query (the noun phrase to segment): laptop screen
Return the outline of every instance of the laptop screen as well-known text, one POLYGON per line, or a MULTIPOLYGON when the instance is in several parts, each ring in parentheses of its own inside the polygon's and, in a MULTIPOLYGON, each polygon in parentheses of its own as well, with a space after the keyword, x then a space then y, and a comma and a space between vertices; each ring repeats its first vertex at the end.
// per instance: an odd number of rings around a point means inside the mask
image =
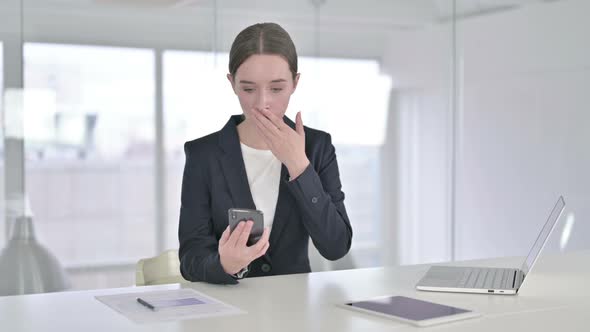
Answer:
POLYGON ((560 216, 563 211, 565 206, 565 202, 563 197, 559 197, 558 201, 556 203, 543 228, 539 234, 525 261, 522 266, 521 270, 522 270, 526 276, 536 261, 549 236, 553 230, 560 216))

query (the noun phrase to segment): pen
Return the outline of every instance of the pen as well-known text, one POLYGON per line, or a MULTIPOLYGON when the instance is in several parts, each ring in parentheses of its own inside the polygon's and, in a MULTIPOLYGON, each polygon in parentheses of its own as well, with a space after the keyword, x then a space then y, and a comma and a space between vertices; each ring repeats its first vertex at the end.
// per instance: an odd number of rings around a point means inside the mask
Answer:
POLYGON ((142 305, 154 311, 157 309, 151 304, 144 300, 140 298, 137 298, 137 302, 138 302, 142 305))

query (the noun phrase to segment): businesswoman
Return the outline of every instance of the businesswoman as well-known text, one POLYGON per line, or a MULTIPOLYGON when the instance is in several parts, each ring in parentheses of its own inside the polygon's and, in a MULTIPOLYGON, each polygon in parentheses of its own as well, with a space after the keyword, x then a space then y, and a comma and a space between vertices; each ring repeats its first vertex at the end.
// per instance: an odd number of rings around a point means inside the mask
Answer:
POLYGON ((239 278, 309 272, 308 243, 310 239, 323 257, 333 261, 342 257, 351 249, 352 230, 345 208, 335 151, 329 134, 303 125, 301 113, 297 113, 295 123, 284 115, 299 80, 296 49, 288 33, 279 24, 263 23, 250 26, 237 35, 230 49, 228 80, 241 105, 243 114, 232 116, 221 130, 204 137, 185 143, 186 162, 183 176, 179 232, 181 273, 186 280, 225 284, 235 284, 239 278), (265 232, 256 244, 248 246, 247 241, 253 221, 241 222, 231 233, 228 224, 228 208, 261 209, 264 214, 265 232))

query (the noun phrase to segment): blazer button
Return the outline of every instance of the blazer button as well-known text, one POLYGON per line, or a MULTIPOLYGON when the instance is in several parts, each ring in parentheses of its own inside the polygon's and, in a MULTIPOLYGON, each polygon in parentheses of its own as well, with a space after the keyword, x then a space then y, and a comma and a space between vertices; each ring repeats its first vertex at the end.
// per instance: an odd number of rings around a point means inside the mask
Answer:
POLYGON ((315 204, 318 202, 318 198, 316 197, 312 197, 311 201, 314 205, 315 204))
POLYGON ((262 264, 261 269, 264 273, 267 273, 271 271, 271 267, 270 265, 265 263, 266 264, 262 264))

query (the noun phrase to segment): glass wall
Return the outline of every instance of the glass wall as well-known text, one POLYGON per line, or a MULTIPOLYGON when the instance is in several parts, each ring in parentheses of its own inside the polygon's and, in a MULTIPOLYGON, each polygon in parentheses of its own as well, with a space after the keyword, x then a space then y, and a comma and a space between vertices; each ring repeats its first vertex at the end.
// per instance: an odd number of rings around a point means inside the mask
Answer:
MULTIPOLYGON (((334 264, 315 259, 314 270, 374 266, 398 262, 396 247, 397 230, 390 227, 399 212, 388 210, 397 196, 414 193, 392 191, 391 183, 407 173, 396 171, 395 160, 397 107, 411 85, 403 80, 404 74, 388 66, 395 35, 400 37, 400 48, 408 47, 413 36, 402 36, 408 28, 417 33, 438 20, 440 6, 427 1, 417 1, 412 4, 394 4, 376 1, 371 6, 329 3, 319 7, 287 1, 259 2, 266 12, 231 1, 209 1, 180 8, 156 6, 77 5, 61 4, 62 9, 42 18, 45 9, 36 2, 25 3, 24 21, 32 24, 24 44, 25 92, 39 102, 53 106, 42 114, 32 113, 24 123, 30 127, 26 138, 27 184, 39 240, 56 255, 74 280, 74 289, 132 284, 132 268, 137 259, 154 255, 160 250, 177 247, 177 226, 181 175, 184 162, 182 142, 219 130, 230 115, 241 112, 226 80, 227 51, 235 34, 246 26, 259 21, 277 21, 291 33, 300 54, 301 81, 287 114, 292 117, 301 109, 306 125, 331 133, 337 150, 347 208, 354 228, 353 247, 348 262, 334 264), (66 27, 59 23, 68 19, 78 21, 80 34, 65 34, 66 27), (347 29, 342 20, 363 21, 365 25, 356 29, 347 29), (237 9, 250 12, 248 21, 235 17, 237 9), (145 25, 143 17, 159 23, 153 26, 145 25), (132 13, 133 20, 120 19, 124 13, 132 13), (112 22, 106 29, 100 21, 107 18, 112 22), (285 12, 295 13, 292 18, 284 17, 285 12), (388 258, 382 254, 396 252, 388 258)), ((442 109, 441 118, 448 115, 448 77, 441 77, 435 94, 422 81, 419 88, 426 95, 435 97, 430 104, 442 109)), ((434 50, 440 59, 448 59, 451 35, 440 35, 441 48, 434 50)), ((445 128, 428 136, 434 141, 445 142, 445 128)), ((434 64, 437 72, 449 72, 450 60, 434 64)), ((430 165, 445 163, 441 157, 431 159, 430 165)), ((434 153, 424 149, 421 159, 430 158, 434 153)))
MULTIPOLYGON (((88 2, 7 0, 0 3, 0 87, 21 92, 24 147, 7 153, 2 139, 2 175, 23 173, 37 240, 57 257, 76 289, 133 285, 136 260, 178 247, 177 231, 184 152, 183 143, 221 129, 231 114, 240 114, 240 107, 226 79, 228 52, 235 35, 251 23, 276 21, 290 32, 300 55, 301 80, 286 115, 292 118, 301 110, 305 125, 331 133, 336 148, 347 209, 354 229, 353 246, 347 259, 332 263, 311 252, 313 271, 526 254, 526 250, 558 195, 563 193, 569 208, 552 243, 554 251, 587 248, 589 229, 580 222, 588 213, 590 180, 584 171, 590 167, 587 129, 590 120, 583 106, 590 49, 580 41, 590 30, 581 15, 590 9, 583 0, 539 1, 468 2, 449 0, 387 1, 258 1, 254 4, 230 0, 162 2, 88 2), (6 164, 18 165, 22 158, 25 166, 7 169, 6 164), (499 249, 494 239, 500 237, 505 245, 499 249)), ((14 222, 4 211, 0 245, 4 247, 14 222)), ((8 187, 2 182, 2 198, 8 187)))
POLYGON ((154 215, 154 56, 153 50, 91 46, 26 43, 24 48, 25 66, 25 91, 37 105, 25 110, 26 174, 27 191, 35 217, 35 224, 40 239, 58 255, 66 268, 102 264, 134 263, 140 258, 155 254, 154 215))
MULTIPOLYGON (((3 138, 0 142, 0 163, 2 172, 0 174, 0 184, 2 189, 0 191, 0 211, 5 211, 4 184, 4 161, 5 157, 4 150, 4 142, 3 138)), ((4 51, 3 49, 4 45, 0 39, 0 115, 4 113, 3 109, 4 91, 4 62, 3 55, 4 51)), ((7 232, 7 223, 4 222, 4 217, 3 214, 0 218, 2 222, 0 226, 0 246, 3 248, 6 242, 7 232)), ((0 131, 1 137, 4 137, 3 129, 4 125, 0 125, 0 131)), ((3 124, 4 120, 0 120, 0 124, 3 124)))

